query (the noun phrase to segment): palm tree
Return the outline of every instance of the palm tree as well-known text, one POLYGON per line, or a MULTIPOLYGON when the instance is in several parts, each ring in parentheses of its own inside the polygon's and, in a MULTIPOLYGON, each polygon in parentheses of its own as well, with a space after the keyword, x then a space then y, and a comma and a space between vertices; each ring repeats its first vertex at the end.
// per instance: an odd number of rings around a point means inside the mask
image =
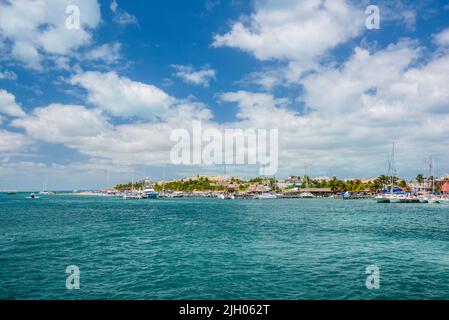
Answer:
POLYGON ((336 192, 338 188, 339 183, 338 179, 334 176, 328 183, 328 185, 330 188, 332 192, 336 192))
POLYGON ((382 174, 378 178, 379 183, 381 184, 381 188, 386 188, 386 185, 388 185, 390 181, 389 177, 386 176, 382 174))
POLYGON ((425 180, 423 174, 418 174, 416 177, 417 182, 419 183, 420 187, 422 187, 422 184, 424 181, 425 180))

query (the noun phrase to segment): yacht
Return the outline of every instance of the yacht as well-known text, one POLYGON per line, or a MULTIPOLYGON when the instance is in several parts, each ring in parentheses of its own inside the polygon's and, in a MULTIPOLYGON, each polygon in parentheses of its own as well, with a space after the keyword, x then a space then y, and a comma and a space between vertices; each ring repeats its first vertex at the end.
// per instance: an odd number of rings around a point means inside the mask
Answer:
POLYGON ((429 199, 429 203, 436 204, 449 204, 449 198, 444 196, 434 196, 429 199))
POLYGON ((391 157, 389 160, 389 166, 388 171, 390 179, 390 189, 388 193, 381 194, 375 197, 374 199, 379 203, 403 203, 407 202, 407 198, 405 195, 401 194, 395 193, 395 177, 397 173, 395 166, 395 142, 393 142, 392 149, 391 157))
POLYGON ((309 192, 304 192, 302 193, 297 197, 305 199, 310 198, 308 199, 312 198, 316 198, 316 196, 309 192))
POLYGON ((42 184, 42 191, 39 192, 40 195, 54 195, 55 193, 51 191, 48 191, 48 178, 46 177, 42 184))
POLYGON ((378 203, 398 203, 405 202, 406 199, 407 198, 402 195, 392 194, 383 194, 385 195, 380 195, 375 198, 376 199, 378 203))
POLYGON ((269 192, 266 192, 261 194, 256 198, 259 199, 275 199, 278 197, 274 194, 269 192))
POLYGON ((429 196, 425 195, 427 196, 422 196, 418 197, 419 203, 429 203, 429 196))
POLYGON ((227 193, 222 193, 218 195, 219 200, 220 199, 225 200, 235 199, 235 196, 233 194, 227 193))
POLYGON ((126 193, 123 195, 123 199, 142 199, 143 197, 144 196, 140 193, 130 192, 132 193, 126 193))
POLYGON ((38 193, 41 195, 54 195, 55 193, 51 191, 48 191, 44 190, 38 193))
POLYGON ((155 191, 153 187, 152 187, 150 182, 147 177, 145 180, 145 186, 143 191, 142 192, 142 198, 157 198, 159 195, 159 193, 155 191))

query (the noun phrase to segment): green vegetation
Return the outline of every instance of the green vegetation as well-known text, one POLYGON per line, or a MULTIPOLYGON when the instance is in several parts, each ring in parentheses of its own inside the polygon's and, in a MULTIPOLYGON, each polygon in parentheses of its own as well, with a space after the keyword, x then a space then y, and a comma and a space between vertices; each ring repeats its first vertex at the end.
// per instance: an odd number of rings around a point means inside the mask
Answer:
POLYGON ((227 187, 220 185, 216 185, 211 182, 207 177, 201 177, 195 180, 177 181, 173 181, 165 183, 158 183, 154 185, 154 189, 159 192, 163 190, 180 191, 185 191, 189 192, 196 191, 227 191, 227 187))
MULTIPOLYGON (((161 182, 154 184, 154 189, 159 192, 163 190, 191 192, 196 191, 238 191, 243 192, 253 187, 262 186, 268 187, 275 191, 282 191, 277 185, 278 181, 275 177, 268 178, 264 177, 258 177, 247 180, 236 178, 232 178, 225 182, 218 182, 210 180, 208 177, 201 177, 197 176, 195 179, 171 181, 163 183, 161 182)), ((363 182, 359 179, 353 180, 341 180, 334 176, 331 180, 314 180, 307 176, 297 179, 301 184, 300 188, 328 188, 335 192, 365 192, 376 193, 385 188, 389 188, 391 182, 391 178, 381 174, 377 179, 367 182, 363 182)), ((402 179, 394 177, 395 185, 405 189, 408 188, 406 181, 402 179)), ((119 184, 114 187, 118 190, 130 190, 133 183, 129 182, 126 184, 119 184)), ((143 189, 145 184, 143 180, 134 183, 133 186, 134 189, 143 189)), ((423 181, 426 179, 419 174, 416 181, 423 181)), ((297 187, 291 184, 284 189, 289 190, 297 187)))
POLYGON ((119 184, 114 187, 114 189, 119 190, 129 190, 133 189, 137 190, 144 189, 145 185, 145 181, 143 179, 142 181, 138 181, 133 183, 131 182, 129 182, 125 184, 119 184))

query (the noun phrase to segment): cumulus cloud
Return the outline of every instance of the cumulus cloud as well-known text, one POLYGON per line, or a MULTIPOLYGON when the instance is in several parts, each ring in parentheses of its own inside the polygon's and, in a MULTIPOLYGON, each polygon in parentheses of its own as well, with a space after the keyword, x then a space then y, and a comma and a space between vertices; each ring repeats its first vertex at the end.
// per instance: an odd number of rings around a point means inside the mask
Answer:
POLYGON ((164 121, 114 125, 98 110, 89 109, 83 106, 54 104, 41 108, 35 109, 32 114, 12 122, 13 126, 24 129, 30 137, 52 143, 61 143, 82 153, 89 156, 97 161, 106 161, 110 164, 119 166, 134 165, 144 165, 167 162, 172 144, 169 139, 171 130, 181 127, 190 127, 193 119, 208 122, 211 118, 210 111, 201 104, 188 101, 180 102, 164 121))
MULTIPOLYGON (((271 93, 239 90, 217 94, 219 104, 236 104, 235 120, 222 123, 213 120, 212 113, 205 105, 191 99, 179 100, 153 85, 123 77, 114 72, 80 72, 69 79, 68 83, 85 89, 88 106, 52 104, 38 109, 11 122, 18 130, 25 130, 29 139, 37 139, 50 143, 59 143, 78 151, 90 159, 83 164, 77 164, 76 168, 107 168, 112 165, 127 166, 167 163, 170 150, 173 145, 169 140, 171 131, 178 128, 191 129, 193 119, 201 120, 204 128, 279 129, 280 172, 278 176, 296 173, 307 163, 312 165, 313 172, 328 175, 370 175, 385 173, 391 141, 396 140, 399 146, 398 159, 399 173, 416 174, 417 166, 431 151, 437 160, 448 157, 449 115, 449 56, 446 51, 446 29, 435 35, 433 40, 440 47, 433 53, 416 41, 402 40, 389 45, 370 48, 365 41, 337 57, 332 56, 332 50, 360 36, 364 25, 364 10, 345 0, 275 1, 255 1, 254 12, 234 23, 229 32, 215 36, 213 45, 217 47, 233 47, 250 53, 263 62, 261 70, 255 70, 246 80, 255 81, 266 90, 287 82, 295 85, 286 98, 271 93), (118 121, 112 117, 125 118, 118 121), (136 117, 139 121, 128 121, 136 117)), ((215 78, 215 71, 208 66, 198 69, 192 66, 174 65, 175 75, 189 83, 206 86, 215 78)), ((92 60, 117 61, 119 53, 119 43, 95 47, 86 56, 92 60), (107 50, 117 47, 117 55, 108 58, 107 50)), ((24 40, 22 51, 17 41, 17 54, 41 57, 43 46, 24 40)), ((2 138, 0 148, 22 148, 13 146, 11 139, 2 138)), ((15 133, 2 131, 3 136, 19 135, 17 141, 26 136, 15 133)), ((111 10, 116 13, 120 10, 116 1, 112 1, 111 10)), ((403 16, 411 25, 414 19, 410 12, 403 16)))
POLYGON ((5 130, 0 130, 0 153, 9 153, 18 152, 23 150, 31 143, 29 137, 23 134, 12 132, 5 130))
POLYGON ((13 117, 20 117, 25 115, 24 111, 22 109, 17 103, 15 99, 15 96, 5 90, 1 89, 0 90, 0 113, 13 117))
MULTIPOLYGON (((233 47, 251 53, 258 59, 264 62, 262 69, 246 76, 239 84, 254 83, 267 91, 278 85, 288 84, 300 89, 292 100, 280 99, 269 93, 259 93, 244 91, 229 92, 219 95, 220 101, 237 103, 237 122, 228 124, 261 128, 279 128, 279 146, 281 167, 287 170, 309 163, 313 160, 315 169, 324 174, 351 172, 355 174, 379 174, 383 168, 391 141, 397 140, 402 154, 401 167, 404 171, 416 173, 416 164, 430 152, 447 157, 449 128, 443 124, 449 120, 449 56, 443 51, 425 57, 428 52, 416 41, 402 40, 382 48, 355 47, 347 59, 330 55, 332 49, 362 34, 364 13, 348 1, 277 1, 255 1, 254 13, 233 24, 229 33, 215 36, 213 45, 233 47)), ((386 10, 388 21, 401 20, 407 28, 412 28, 415 20, 414 10, 408 8, 400 14, 392 14, 387 5, 386 10)), ((441 47, 446 47, 446 29, 434 36, 434 41, 441 47)))
MULTIPOLYGON (((449 113, 448 105, 449 99, 449 56, 445 55, 431 60, 426 64, 412 66, 421 56, 421 49, 412 42, 402 41, 383 50, 371 54, 367 49, 356 48, 352 57, 340 68, 324 68, 319 72, 305 77, 303 83, 305 90, 305 101, 309 107, 329 114, 339 114, 343 112, 359 111, 363 109, 372 111, 374 115, 384 111, 383 116, 387 116, 388 112, 404 112, 404 116, 415 112, 438 113, 449 113), (390 108, 390 111, 384 108, 390 108)), ((405 121, 403 117, 397 118, 398 122, 405 121)))
POLYGON ((138 21, 135 15, 131 14, 121 8, 120 9, 116 0, 112 0, 114 1, 111 1, 110 8, 111 10, 114 14, 114 19, 113 17, 114 22, 122 26, 133 25, 137 25, 138 21))
POLYGON ((364 11, 355 7, 348 1, 344 0, 278 1, 271 0, 255 2, 255 12, 233 24, 230 31, 222 35, 214 35, 213 47, 234 47, 253 54, 257 59, 264 60, 276 59, 280 60, 295 61, 303 72, 310 69, 317 61, 323 55, 329 50, 361 34, 364 27, 364 11))
POLYGON ((160 89, 152 85, 130 80, 129 78, 119 76, 114 72, 103 73, 97 72, 85 72, 72 77, 69 82, 74 85, 78 85, 84 88, 87 92, 87 100, 94 105, 116 117, 133 117, 148 118, 152 119, 165 116, 170 107, 176 100, 160 89))
POLYGON ((12 71, 5 70, 4 72, 0 71, 0 80, 3 79, 9 80, 13 80, 13 81, 17 80, 17 74, 12 71))
POLYGON ((121 49, 121 43, 116 42, 109 44, 105 44, 95 47, 87 52, 84 57, 88 60, 99 61, 103 61, 107 63, 107 64, 111 64, 117 62, 121 57, 120 53, 121 49))
POLYGON ((43 69, 42 61, 49 56, 68 55, 74 50, 89 44, 92 38, 91 31, 96 28, 100 21, 100 9, 97 1, 85 0, 50 0, 44 1, 22 0, 12 0, 0 3, 0 42, 8 42, 9 48, 7 52, 11 58, 23 62, 27 67, 39 70, 43 69), (77 5, 80 10, 80 28, 71 30, 66 27, 66 9, 68 5, 77 5))
POLYGON ((443 47, 449 47, 449 28, 446 29, 435 35, 434 34, 434 39, 435 43, 443 47))
POLYGON ((171 65, 176 71, 175 76, 182 79, 187 83, 197 85, 201 85, 205 87, 209 87, 210 81, 216 77, 216 71, 208 66, 209 65, 204 66, 199 70, 195 70, 192 65, 171 65))
POLYGON ((54 143, 69 143, 72 141, 80 141, 83 139, 99 136, 104 132, 110 129, 110 125, 101 114, 99 111, 86 109, 85 107, 77 105, 70 105, 52 104, 45 108, 40 108, 34 109, 31 115, 15 120, 11 124, 17 127, 25 128, 28 134, 32 137, 54 143))

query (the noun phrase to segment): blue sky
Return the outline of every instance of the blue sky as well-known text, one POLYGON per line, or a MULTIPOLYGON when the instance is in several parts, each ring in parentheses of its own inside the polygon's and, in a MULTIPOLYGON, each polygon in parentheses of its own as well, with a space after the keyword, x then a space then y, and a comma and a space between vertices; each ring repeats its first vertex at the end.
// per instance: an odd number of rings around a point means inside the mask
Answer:
MULTIPOLYGON (((197 174, 222 174, 223 166, 175 166, 170 161, 170 132, 177 128, 191 129, 192 120, 200 120, 209 128, 275 128, 279 130, 279 177, 302 173, 306 164, 311 175, 337 175, 343 178, 366 177, 386 173, 388 156, 393 139, 398 143, 397 163, 400 176, 411 177, 426 170, 429 154, 433 153, 438 176, 449 171, 449 6, 447 1, 390 1, 311 0, 151 1, 135 0, 49 1, 0 0, 0 189, 38 190, 45 178, 53 189, 96 188, 130 179, 133 171, 135 177, 149 176, 154 179, 179 177, 197 174), (66 7, 72 3, 80 8, 81 29, 73 31, 66 28, 66 7), (368 30, 365 25, 367 5, 377 5, 380 10, 380 30, 368 30)), ((256 166, 229 166, 229 173, 246 177, 259 174, 256 166)))

